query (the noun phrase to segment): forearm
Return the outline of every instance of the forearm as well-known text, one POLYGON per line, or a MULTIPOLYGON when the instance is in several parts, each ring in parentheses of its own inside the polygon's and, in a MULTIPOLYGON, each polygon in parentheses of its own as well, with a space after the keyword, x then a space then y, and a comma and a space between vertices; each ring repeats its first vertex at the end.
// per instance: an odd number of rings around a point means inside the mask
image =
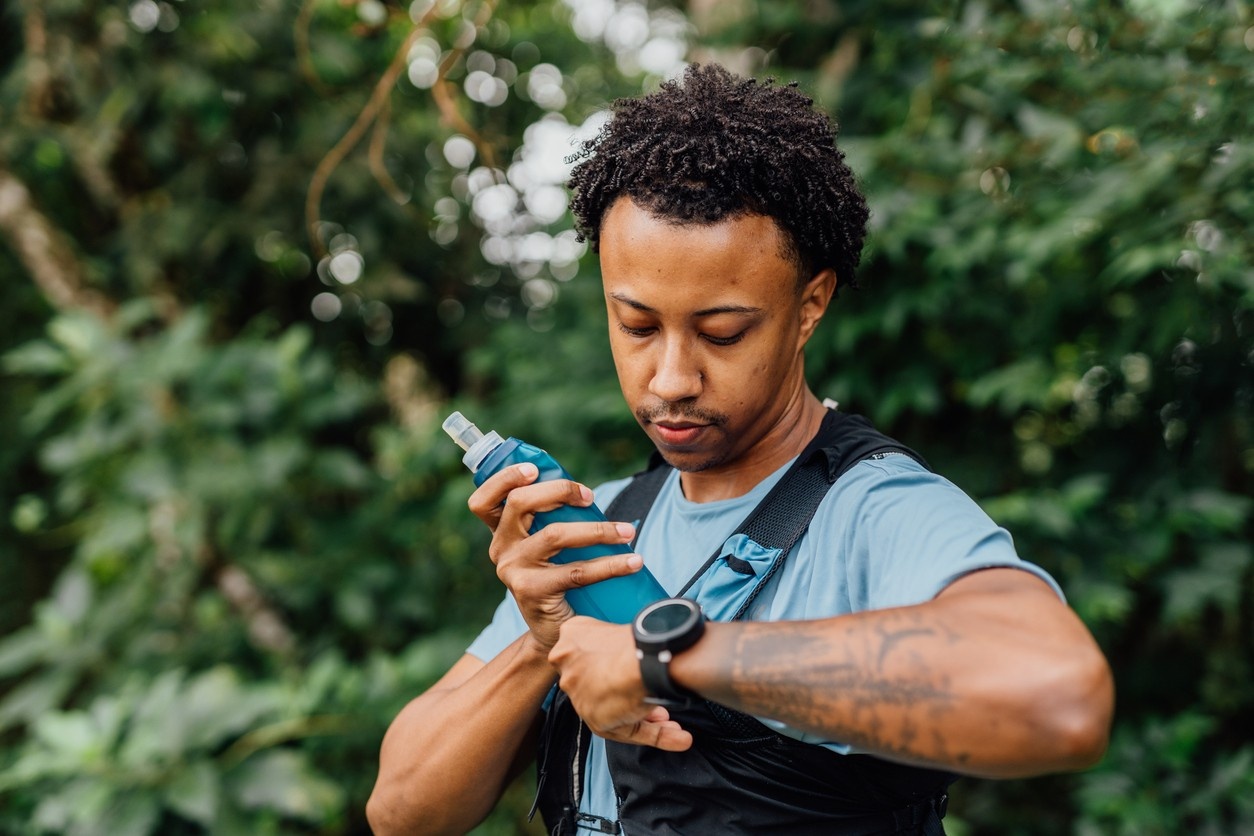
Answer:
POLYGON ((676 680, 715 701, 896 760, 992 777, 1027 775, 1089 766, 1104 750, 1112 703, 1109 670, 1087 631, 1042 585, 1039 592, 1016 590, 1008 600, 994 595, 946 595, 924 605, 801 622, 712 624, 700 644, 671 663, 676 680))
MULTIPOLYGON (((465 833, 488 814, 515 773, 528 760, 542 700, 556 678, 544 652, 525 634, 463 681, 442 682, 409 703, 392 722, 382 744, 379 775, 366 811, 375 834, 465 833)), ((449 674, 457 680, 457 666, 449 674)))

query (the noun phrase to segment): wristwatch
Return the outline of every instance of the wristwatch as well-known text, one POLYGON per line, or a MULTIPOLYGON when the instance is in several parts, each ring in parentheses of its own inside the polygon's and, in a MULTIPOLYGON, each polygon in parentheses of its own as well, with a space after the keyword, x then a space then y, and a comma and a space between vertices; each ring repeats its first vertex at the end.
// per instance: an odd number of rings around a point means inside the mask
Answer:
POLYGON ((675 684, 669 674, 669 663, 675 655, 693 646, 703 635, 705 624, 704 616, 697 602, 683 598, 667 598, 650 604, 643 608, 633 621, 633 629, 642 679, 647 693, 646 702, 671 707, 687 707, 698 695, 675 684))

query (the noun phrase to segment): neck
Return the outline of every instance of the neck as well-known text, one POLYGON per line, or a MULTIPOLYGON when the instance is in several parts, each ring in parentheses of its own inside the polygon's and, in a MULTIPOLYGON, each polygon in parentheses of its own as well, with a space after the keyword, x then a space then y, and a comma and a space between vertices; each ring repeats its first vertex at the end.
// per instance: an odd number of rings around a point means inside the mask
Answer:
POLYGON ((807 387, 803 386, 781 415, 742 453, 731 462, 702 471, 680 473, 680 483, 685 497, 691 501, 701 503, 742 496, 802 451, 815 436, 827 410, 807 387))

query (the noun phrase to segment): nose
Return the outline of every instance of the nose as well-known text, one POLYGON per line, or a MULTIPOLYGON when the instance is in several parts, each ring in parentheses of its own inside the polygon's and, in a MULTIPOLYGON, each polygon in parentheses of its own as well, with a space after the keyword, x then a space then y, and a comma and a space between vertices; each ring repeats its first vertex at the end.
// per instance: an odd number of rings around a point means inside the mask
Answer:
POLYGON ((649 386, 650 393, 662 401, 673 402, 694 398, 702 392, 703 376, 695 355, 680 340, 668 340, 661 348, 661 352, 649 386))

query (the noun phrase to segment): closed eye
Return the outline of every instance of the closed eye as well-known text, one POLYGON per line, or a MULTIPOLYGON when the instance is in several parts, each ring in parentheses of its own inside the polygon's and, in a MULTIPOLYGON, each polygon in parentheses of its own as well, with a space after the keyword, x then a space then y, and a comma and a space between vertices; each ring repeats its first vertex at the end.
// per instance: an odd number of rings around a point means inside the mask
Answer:
POLYGON ((621 331, 630 336, 637 337, 644 337, 649 335, 654 329, 651 327, 638 328, 629 326, 619 321, 618 326, 621 331))
MULTIPOLYGON (((700 335, 703 340, 715 346, 729 346, 739 342, 744 338, 746 330, 730 336, 723 337, 706 334, 700 335)), ((649 336, 656 331, 656 326, 634 327, 619 321, 618 326, 619 330, 631 337, 641 338, 649 336)))

